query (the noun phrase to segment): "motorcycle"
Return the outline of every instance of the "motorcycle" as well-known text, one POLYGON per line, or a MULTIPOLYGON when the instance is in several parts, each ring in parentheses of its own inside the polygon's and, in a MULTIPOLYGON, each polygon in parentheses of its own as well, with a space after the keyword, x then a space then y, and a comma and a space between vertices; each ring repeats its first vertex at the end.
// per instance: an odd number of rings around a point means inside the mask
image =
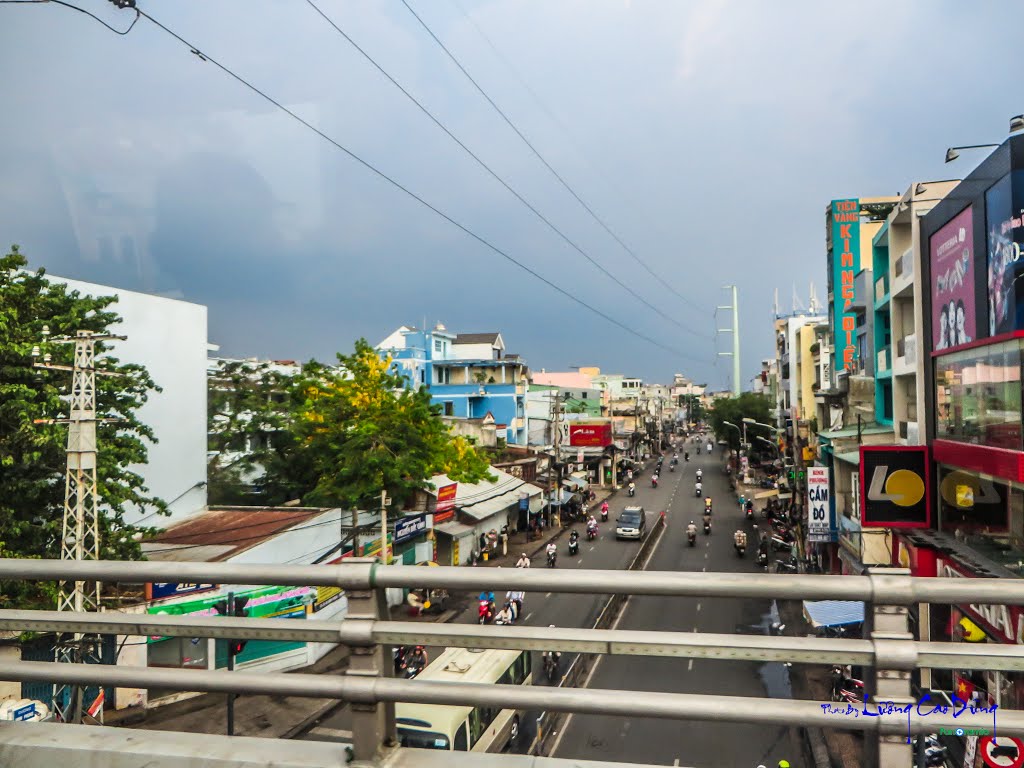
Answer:
POLYGON ((543 654, 544 673, 549 682, 553 683, 557 680, 559 673, 559 660, 555 653, 548 651, 543 654))
POLYGON ((689 546, 694 547, 696 542, 696 533, 691 531, 687 533, 689 546))
POLYGON ((735 543, 734 546, 737 553, 738 557, 742 558, 745 557, 746 546, 745 544, 735 543))
POLYGON ((570 556, 576 556, 579 551, 579 547, 578 538, 572 536, 569 540, 568 551, 570 556))
POLYGON ((754 520, 754 514, 752 509, 748 508, 746 514, 746 518, 749 522, 754 520))
POLYGON ((709 520, 705 520, 703 524, 704 534, 709 536, 711 533, 711 524, 709 520))
POLYGON ((834 666, 832 672, 833 678, 832 700, 836 702, 845 702, 859 705, 864 703, 864 682, 845 675, 841 668, 834 666))
POLYGON ((788 541, 782 537, 774 533, 771 538, 772 547, 777 551, 782 551, 791 552, 794 545, 794 541, 788 541))
MULTIPOLYGON (((402 664, 403 672, 402 676, 406 679, 413 679, 424 669, 427 663, 425 655, 417 655, 411 652, 406 654, 402 664)), ((422 651, 422 646, 417 647, 422 651)))
POLYGON ((689 454, 688 452, 684 454, 684 458, 686 462, 689 462, 690 458, 689 459, 689 454))
POLYGON ((695 487, 695 494, 698 499, 702 496, 702 488, 698 486, 699 487, 695 487))
POLYGON ((547 556, 547 567, 552 568, 556 567, 556 560, 557 556, 556 552, 549 552, 547 556))
POLYGON ((608 520, 609 510, 606 508, 602 508, 601 513, 601 518, 602 522, 607 522, 608 520))
POLYGON ((478 608, 478 622, 482 625, 487 623, 492 620, 494 616, 493 603, 487 600, 480 600, 478 608))
POLYGON ((775 573, 798 573, 798 565, 796 556, 792 555, 788 560, 776 560, 775 565, 775 573))
POLYGON ((635 493, 635 486, 631 485, 628 489, 628 494, 630 498, 634 497, 635 493))
POLYGON ((675 468, 675 464, 671 464, 670 467, 670 472, 674 472, 675 468))
POLYGON ((759 551, 757 556, 755 560, 756 565, 761 566, 767 571, 768 565, 768 557, 767 553, 763 551, 759 551))
POLYGON ((594 540, 598 534, 598 530, 597 526, 587 527, 586 536, 588 541, 594 540))
POLYGON ((652 479, 652 486, 653 488, 657 488, 658 486, 658 480, 653 478, 652 479))

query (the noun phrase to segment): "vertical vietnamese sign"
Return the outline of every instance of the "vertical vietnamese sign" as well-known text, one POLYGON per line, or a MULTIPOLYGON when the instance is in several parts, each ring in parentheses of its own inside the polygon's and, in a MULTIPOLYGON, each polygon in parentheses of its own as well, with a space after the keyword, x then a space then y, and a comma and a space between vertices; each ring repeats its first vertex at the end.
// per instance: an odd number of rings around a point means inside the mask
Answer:
POLYGON ((807 467, 807 498, 808 520, 807 537, 808 543, 826 543, 832 541, 829 478, 829 471, 827 467, 807 467))
POLYGON ((856 317, 851 308, 855 298, 854 280, 857 269, 857 261, 860 251, 860 207, 858 199, 833 200, 831 204, 832 226, 834 330, 834 360, 833 371, 852 370, 857 356, 856 339, 856 317))
POLYGON ((454 510, 456 503, 458 483, 454 483, 438 488, 437 499, 434 514, 434 521, 435 525, 453 518, 455 514, 454 510))

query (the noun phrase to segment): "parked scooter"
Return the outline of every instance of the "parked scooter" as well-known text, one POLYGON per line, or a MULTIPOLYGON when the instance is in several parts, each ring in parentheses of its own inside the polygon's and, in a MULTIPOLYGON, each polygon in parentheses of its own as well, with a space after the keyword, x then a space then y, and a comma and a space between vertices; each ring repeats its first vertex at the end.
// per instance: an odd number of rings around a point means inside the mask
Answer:
POLYGON ((798 573, 798 563, 796 555, 794 554, 787 560, 776 560, 775 565, 776 573, 798 573))

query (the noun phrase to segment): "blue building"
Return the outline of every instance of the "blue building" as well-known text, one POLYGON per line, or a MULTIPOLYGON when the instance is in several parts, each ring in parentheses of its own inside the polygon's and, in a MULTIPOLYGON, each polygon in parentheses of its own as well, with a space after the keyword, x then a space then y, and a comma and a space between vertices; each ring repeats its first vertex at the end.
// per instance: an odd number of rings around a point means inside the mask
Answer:
POLYGON ((501 333, 453 334, 439 323, 433 330, 423 330, 407 326, 400 327, 375 347, 381 355, 392 357, 394 369, 402 373, 411 388, 428 387, 433 401, 440 406, 444 416, 470 420, 493 418, 499 439, 503 438, 510 444, 526 446, 528 431, 526 401, 530 375, 528 367, 519 356, 506 353, 501 333))

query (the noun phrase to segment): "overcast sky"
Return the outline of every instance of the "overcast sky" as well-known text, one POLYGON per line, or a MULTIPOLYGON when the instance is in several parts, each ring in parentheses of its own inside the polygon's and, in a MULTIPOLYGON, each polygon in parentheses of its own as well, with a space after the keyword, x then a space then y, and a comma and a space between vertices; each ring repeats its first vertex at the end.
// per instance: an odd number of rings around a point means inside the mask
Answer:
MULTIPOLYGON (((439 218, 143 19, 123 38, 86 16, 52 4, 0 5, 0 65, 4 111, 0 126, 0 244, 19 243, 34 265, 68 277, 175 296, 209 305, 210 339, 228 355, 323 360, 363 335, 375 344, 400 324, 442 323, 455 332, 499 331, 535 370, 587 365, 664 382, 676 371, 724 387, 731 373, 728 335, 714 339, 714 306, 727 303, 724 283, 738 284, 744 385, 772 350, 771 313, 776 288, 783 311, 792 308, 794 288, 805 305, 812 280, 825 301, 824 208, 832 198, 902 193, 914 181, 964 176, 980 158, 975 152, 943 166, 946 146, 1003 141, 1011 115, 1024 111, 1018 80, 1020 3, 919 0, 843 3, 706 0, 408 0, 416 11, 559 174, 634 253, 688 303, 655 279, 584 210, 509 128, 398 0, 315 0, 338 25, 577 246, 675 323, 624 291, 539 220, 432 123, 305 2, 140 0, 140 5, 181 36, 512 257, 637 333, 672 349, 660 348, 594 315, 439 218)), ((123 30, 132 17, 104 0, 80 0, 81 5, 123 30)))

